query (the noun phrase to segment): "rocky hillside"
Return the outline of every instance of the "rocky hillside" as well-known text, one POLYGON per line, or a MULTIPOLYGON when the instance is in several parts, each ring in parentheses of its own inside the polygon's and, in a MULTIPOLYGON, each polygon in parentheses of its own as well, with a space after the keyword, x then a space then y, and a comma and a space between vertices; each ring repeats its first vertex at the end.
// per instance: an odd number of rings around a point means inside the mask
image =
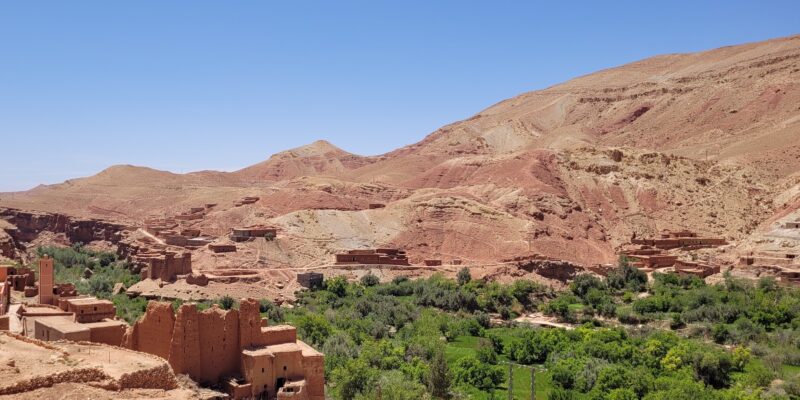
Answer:
POLYGON ((219 204, 196 226, 208 234, 223 235, 233 226, 245 224, 275 224, 283 230, 277 245, 264 249, 253 248, 250 256, 268 259, 267 266, 302 266, 329 262, 331 252, 357 247, 396 246, 408 249, 413 262, 428 258, 458 258, 478 263, 490 263, 533 252, 586 264, 612 261, 615 249, 635 233, 646 235, 667 228, 685 228, 742 242, 768 228, 768 224, 794 212, 800 203, 791 191, 800 178, 800 36, 694 53, 659 56, 585 76, 543 90, 526 93, 494 105, 468 119, 441 128, 419 142, 377 157, 356 156, 323 141, 274 155, 266 161, 232 173, 202 172, 183 175, 130 166, 112 167, 95 176, 37 188, 27 192, 0 194, 0 205, 137 223, 145 217, 171 215, 202 204, 219 204), (257 203, 235 208, 234 202, 246 196, 261 197, 257 203), (377 202, 387 207, 370 209, 377 202))

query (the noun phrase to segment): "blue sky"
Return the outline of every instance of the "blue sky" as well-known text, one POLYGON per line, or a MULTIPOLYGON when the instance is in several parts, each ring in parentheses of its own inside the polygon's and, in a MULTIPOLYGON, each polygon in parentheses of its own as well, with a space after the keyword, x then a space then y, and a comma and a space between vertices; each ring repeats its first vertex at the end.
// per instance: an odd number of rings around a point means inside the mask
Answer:
POLYGON ((93 174, 113 164, 132 164, 179 172, 207 169, 233 170, 261 161, 274 153, 322 138, 356 154, 376 155, 419 140, 442 125, 470 116, 503 99, 601 69, 664 53, 688 52, 800 33, 800 1, 704 1, 526 2, 418 1, 387 2, 145 1, 56 1, 0 2, 0 191, 18 190, 93 174))

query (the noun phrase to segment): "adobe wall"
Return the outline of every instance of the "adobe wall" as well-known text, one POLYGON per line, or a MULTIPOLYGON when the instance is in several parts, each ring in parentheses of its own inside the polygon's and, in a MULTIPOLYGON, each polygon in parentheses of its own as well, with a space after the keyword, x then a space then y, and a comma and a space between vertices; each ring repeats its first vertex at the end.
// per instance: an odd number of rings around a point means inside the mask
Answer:
POLYGON ((116 314, 116 309, 112 302, 105 300, 101 300, 94 298, 72 298, 67 300, 67 311, 71 312, 75 314, 75 321, 83 323, 97 322, 107 318, 113 318, 116 314))
POLYGON ((287 381, 292 380, 302 379, 303 375, 303 358, 301 349, 294 343, 283 345, 275 345, 276 349, 271 349, 273 356, 273 368, 272 370, 274 374, 273 381, 278 378, 285 378, 287 381), (284 350, 282 347, 288 347, 284 350))
POLYGON ((64 317, 46 317, 44 318, 34 320, 34 338, 43 341, 47 341, 68 340, 78 342, 87 342, 91 341, 91 333, 89 329, 85 327, 73 326, 68 327, 68 329, 59 329, 59 325, 48 321, 48 319, 63 319, 68 322, 68 320, 64 317))
POLYGON ((284 343, 293 343, 297 341, 296 332, 296 328, 288 325, 279 325, 277 326, 261 328, 262 336, 263 340, 261 345, 274 345, 284 343))
POLYGON ((200 333, 199 338, 200 356, 201 360, 215 360, 211 365, 204 365, 201 375, 192 377, 201 382, 217 382, 222 376, 240 372, 240 349, 238 341, 238 310, 230 310, 226 312, 216 307, 212 308, 198 314, 199 327, 200 333))
POLYGON ((241 349, 259 344, 260 320, 257 303, 244 301, 240 305, 240 310, 230 310, 226 311, 216 307, 200 312, 194 304, 184 304, 178 310, 171 338, 170 350, 167 357, 176 373, 187 374, 197 381, 207 383, 216 383, 224 376, 240 373, 241 349), (212 364, 203 360, 215 360, 212 364))
POLYGON ((106 323, 93 324, 89 324, 90 336, 90 341, 96 343, 102 343, 115 346, 121 346, 125 334, 127 329, 127 324, 121 321, 106 321, 106 323))
POLYGON ((208 247, 212 252, 217 253, 232 252, 236 252, 238 248, 234 245, 230 244, 209 244, 208 247))
POLYGON ((173 330, 175 323, 175 317, 170 303, 156 302, 152 301, 148 303, 146 312, 142 318, 127 331, 123 340, 125 347, 147 353, 156 355, 165 359, 169 359, 171 344, 169 338, 173 337, 173 330))
POLYGON ((305 378, 308 395, 309 400, 325 400, 325 388, 324 357, 321 353, 317 352, 304 343, 299 342, 304 349, 303 356, 303 373, 305 378), (306 348, 312 350, 306 352, 306 348))
POLYGON ((274 390, 275 380, 273 375, 274 367, 273 359, 267 351, 254 351, 244 350, 242 357, 242 367, 244 378, 250 385, 250 392, 246 396, 256 395, 274 390))

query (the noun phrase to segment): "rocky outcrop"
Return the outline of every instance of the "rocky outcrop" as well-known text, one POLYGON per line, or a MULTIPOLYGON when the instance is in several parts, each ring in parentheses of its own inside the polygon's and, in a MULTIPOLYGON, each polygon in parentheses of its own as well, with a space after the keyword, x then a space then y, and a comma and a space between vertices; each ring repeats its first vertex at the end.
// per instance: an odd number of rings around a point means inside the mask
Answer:
POLYGON ((65 235, 73 243, 89 243, 95 241, 106 241, 117 244, 122 238, 125 231, 129 229, 126 225, 95 219, 79 219, 62 214, 20 210, 11 208, 0 208, 0 218, 11 224, 14 228, 5 228, 6 240, 0 235, 0 255, 12 258, 17 258, 17 249, 24 248, 24 243, 33 241, 44 231, 65 235))
POLYGON ((528 259, 521 259, 515 260, 519 268, 528 272, 532 272, 549 279, 554 279, 562 282, 566 282, 574 278, 577 274, 586 271, 584 267, 567 261, 542 258, 532 258, 528 259))
POLYGON ((12 259, 19 259, 17 244, 11 235, 4 230, 0 230, 0 257, 4 257, 12 259))

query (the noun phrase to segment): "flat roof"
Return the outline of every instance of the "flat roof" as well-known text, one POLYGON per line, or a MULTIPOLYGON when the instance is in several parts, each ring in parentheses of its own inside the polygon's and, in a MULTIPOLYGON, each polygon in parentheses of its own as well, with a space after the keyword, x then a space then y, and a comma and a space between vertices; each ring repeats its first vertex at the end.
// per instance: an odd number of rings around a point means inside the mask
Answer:
POLYGON ((129 326, 125 321, 121 320, 109 319, 107 318, 101 321, 86 323, 80 323, 80 325, 85 326, 90 328, 100 328, 104 327, 123 326, 127 327, 129 326))
POLYGON ((269 326, 261 328, 262 332, 279 331, 285 331, 296 330, 296 327, 289 325, 282 324, 282 325, 269 326))
POLYGON ((83 305, 104 304, 114 304, 110 300, 99 299, 92 297, 88 297, 86 298, 82 298, 70 299, 66 301, 73 305, 83 305))
POLYGON ((309 345, 299 340, 298 339, 297 344, 301 349, 304 357, 317 356, 322 356, 323 354, 309 345))
POLYGON ((283 353, 302 352, 302 347, 297 343, 285 343, 281 344, 265 346, 251 349, 246 349, 242 351, 243 356, 244 355, 256 357, 259 356, 273 356, 278 353, 283 353))
POLYGON ((46 326, 57 330, 63 333, 72 333, 76 332, 89 331, 89 327, 84 326, 84 324, 80 324, 75 322, 70 318, 66 316, 48 316, 44 317, 36 317, 34 321, 46 326))

